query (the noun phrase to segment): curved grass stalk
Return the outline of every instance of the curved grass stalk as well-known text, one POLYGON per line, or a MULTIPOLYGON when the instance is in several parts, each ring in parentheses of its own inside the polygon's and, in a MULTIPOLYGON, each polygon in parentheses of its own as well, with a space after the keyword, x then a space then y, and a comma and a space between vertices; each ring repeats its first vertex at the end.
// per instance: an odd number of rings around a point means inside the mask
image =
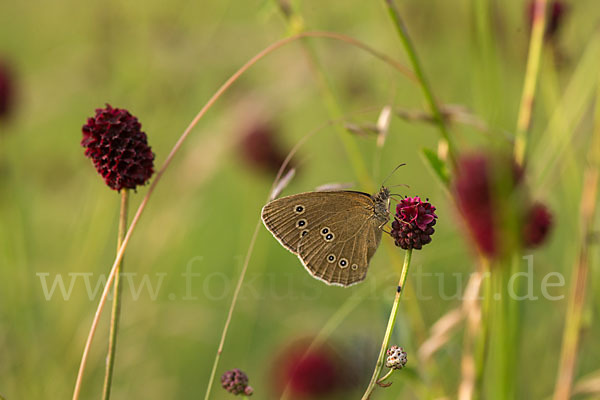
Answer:
POLYGON ((231 85, 243 74, 255 64, 264 57, 287 44, 304 37, 320 37, 333 39, 348 43, 373 55, 412 79, 412 75, 406 67, 356 39, 340 34, 325 32, 306 32, 275 42, 258 53, 233 74, 213 95, 201 109, 178 139, 161 167, 157 172, 138 208, 123 240, 122 244, 115 258, 98 306, 96 310, 84 348, 77 376, 72 399, 77 400, 81 390, 82 380, 90 350, 92 341, 98 325, 100 317, 105 305, 110 287, 115 277, 117 267, 122 258, 137 224, 155 188, 172 161, 193 129, 212 106, 231 85))

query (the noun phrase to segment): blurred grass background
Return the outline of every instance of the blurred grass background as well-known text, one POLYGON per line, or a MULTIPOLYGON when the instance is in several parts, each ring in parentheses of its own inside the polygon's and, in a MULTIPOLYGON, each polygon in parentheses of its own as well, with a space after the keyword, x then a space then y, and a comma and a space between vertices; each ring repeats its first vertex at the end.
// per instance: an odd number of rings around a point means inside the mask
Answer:
MULTIPOLYGON (((290 32, 274 1, 257 1, 90 2, 32 0, 0 3, 0 56, 13 69, 16 94, 13 116, 0 122, 0 391, 8 400, 70 397, 81 353, 98 297, 90 301, 80 276, 68 301, 57 293, 47 301, 38 274, 49 273, 49 283, 58 274, 80 273, 107 274, 115 253, 119 195, 107 189, 80 148, 81 124, 105 103, 127 109, 139 118, 160 166, 183 129, 222 82, 255 53, 290 32)), ((112 398, 197 399, 203 395, 241 263, 273 177, 244 163, 236 142, 257 121, 267 120, 276 127, 277 140, 287 148, 329 119, 324 96, 300 42, 286 46, 246 73, 201 121, 157 189, 125 255, 125 271, 149 275, 154 285, 165 274, 156 300, 145 292, 135 301, 126 285, 112 398), (192 299, 185 299, 187 287, 182 275, 189 263, 200 277, 192 279, 192 299)), ((546 201, 554 212, 556 228, 547 246, 535 252, 534 287, 539 300, 526 303, 519 371, 519 398, 543 399, 551 395, 556 374, 566 301, 547 301, 539 294, 541 279, 552 270, 564 274, 568 285, 550 291, 555 295, 567 294, 571 267, 577 253, 578 211, 587 143, 592 129, 592 101, 600 69, 599 8, 594 0, 571 2, 555 45, 561 57, 545 51, 533 120, 529 182, 536 196, 546 201)), ((281 349, 298 338, 315 336, 349 297, 361 296, 359 303, 332 333, 331 342, 367 354, 365 385, 382 336, 399 272, 383 245, 373 260, 366 283, 347 289, 329 287, 309 277, 296 259, 261 229, 217 374, 237 366, 248 373, 257 398, 271 398, 274 362, 281 349)), ((466 105, 496 130, 513 131, 520 98, 529 33, 526 2, 402 0, 399 4, 435 92, 442 102, 466 105)), ((376 184, 399 163, 408 163, 389 182, 411 185, 400 193, 431 198, 440 218, 432 244, 414 255, 412 273, 444 274, 422 277, 422 291, 432 299, 404 298, 394 340, 409 351, 409 371, 396 374, 394 386, 376 393, 377 398, 413 398, 445 394, 453 399, 460 377, 461 333, 457 332, 435 357, 436 371, 411 363, 424 337, 417 335, 461 302, 439 296, 440 279, 447 293, 454 293, 458 273, 464 286, 475 264, 450 200, 421 160, 419 149, 436 147, 438 135, 434 127, 393 118, 387 143, 379 156, 373 137, 353 137, 376 184), (424 321, 421 328, 406 312, 417 301, 424 321), (432 380, 443 393, 425 390, 432 380)), ((311 40, 342 111, 353 122, 374 122, 385 103, 408 109, 427 109, 418 87, 380 61, 352 47, 325 38, 311 40)), ((409 65, 382 2, 293 2, 307 29, 334 31, 352 36, 409 65)), ((305 144, 297 157, 299 173, 283 194, 307 191, 327 182, 358 182, 333 127, 326 127, 305 144)), ((597 299, 590 290, 576 377, 597 371, 600 354, 597 299)), ((82 398, 98 398, 103 374, 109 311, 105 311, 84 382, 82 398)), ((461 149, 506 146, 500 135, 487 135, 462 125, 451 128, 461 149)), ((230 398, 217 384, 211 398, 230 398)), ((146 190, 142 188, 130 200, 135 208, 146 190)), ((597 263, 589 280, 598 289, 597 263)))

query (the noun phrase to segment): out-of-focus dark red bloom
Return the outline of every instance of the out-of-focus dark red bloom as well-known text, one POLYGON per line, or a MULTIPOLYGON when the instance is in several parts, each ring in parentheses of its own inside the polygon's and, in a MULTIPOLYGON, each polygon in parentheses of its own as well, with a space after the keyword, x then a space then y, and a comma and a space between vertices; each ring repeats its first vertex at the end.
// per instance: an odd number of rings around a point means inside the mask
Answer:
POLYGON ((437 216, 435 213, 436 208, 427 201, 423 201, 418 197, 408 197, 403 199, 397 204, 395 217, 392 223, 392 231, 391 233, 396 245, 406 250, 411 249, 420 249, 425 245, 431 242, 431 236, 435 231, 433 227, 436 222, 437 216))
POLYGON ((523 227, 523 237, 524 245, 531 248, 539 246, 544 243, 552 227, 552 216, 548 209, 543 205, 539 203, 535 203, 531 207, 529 211, 525 216, 525 221, 523 227))
POLYGON ((136 117, 132 116, 127 110, 111 107, 108 103, 104 109, 96 109, 96 116, 88 118, 87 122, 82 128, 83 138, 80 144, 86 148, 85 155, 92 159, 94 165, 105 181, 108 186, 115 190, 120 190, 124 188, 133 189, 140 185, 144 185, 149 179, 153 173, 153 166, 154 156, 148 143, 146 134, 141 131, 141 125, 136 117))
POLYGON ((223 388, 227 391, 235 395, 243 394, 249 396, 253 394, 253 388, 248 385, 249 381, 248 377, 244 372, 237 368, 225 372, 221 377, 221 383, 223 388))
MULTIPOLYGON (((565 16, 568 10, 567 4, 565 2, 558 0, 553 1, 549 1, 547 5, 547 13, 546 26, 544 34, 544 38, 549 41, 555 39, 559 31, 565 16)), ((527 13, 529 26, 531 27, 536 11, 536 7, 541 7, 541 2, 538 0, 531 0, 528 5, 527 13)))
POLYGON ((454 185, 456 199, 459 210, 474 241, 482 253, 487 256, 494 256, 497 251, 497 228, 494 213, 494 205, 492 201, 492 183, 490 177, 489 163, 487 158, 479 153, 461 158, 458 163, 454 185))
POLYGON ((276 140, 276 130, 270 125, 266 123, 253 123, 242 136, 239 145, 240 152, 243 159, 252 167, 276 174, 279 170, 286 157, 286 153, 281 148, 276 140))
POLYGON ((538 204, 533 205, 528 198, 524 180, 524 170, 516 165, 509 157, 489 156, 481 152, 461 157, 458 162, 453 187, 458 208, 472 239, 481 254, 493 258, 501 256, 511 242, 526 247, 534 247, 542 243, 551 227, 551 217, 546 208, 538 204), (503 236, 514 234, 505 218, 515 218, 514 225, 523 227, 523 237, 509 240, 503 236))
POLYGON ((9 116, 12 110, 14 99, 14 87, 13 78, 12 74, 10 70, 4 63, 0 62, 0 119, 3 119, 9 116))
POLYGON ((274 381, 275 385, 274 389, 279 397, 284 391, 293 399, 334 398, 352 386, 348 375, 348 365, 331 348, 324 345, 310 349, 310 341, 302 340, 283 349, 275 361, 273 368, 274 381))
POLYGON ((547 22, 545 34, 547 38, 551 38, 555 36, 558 32, 567 10, 567 7, 565 3, 561 1, 554 1, 549 5, 550 11, 547 22))

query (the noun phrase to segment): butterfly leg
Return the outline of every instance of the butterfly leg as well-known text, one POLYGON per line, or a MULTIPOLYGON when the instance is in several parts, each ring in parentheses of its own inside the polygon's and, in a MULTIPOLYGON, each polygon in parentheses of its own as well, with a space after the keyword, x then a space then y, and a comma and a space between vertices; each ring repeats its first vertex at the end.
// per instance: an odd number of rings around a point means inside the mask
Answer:
POLYGON ((382 228, 382 231, 387 234, 391 236, 392 238, 393 236, 391 231, 386 231, 386 230, 382 228))
POLYGON ((378 227, 379 229, 383 230, 383 227, 390 221, 385 221, 381 223, 378 227))

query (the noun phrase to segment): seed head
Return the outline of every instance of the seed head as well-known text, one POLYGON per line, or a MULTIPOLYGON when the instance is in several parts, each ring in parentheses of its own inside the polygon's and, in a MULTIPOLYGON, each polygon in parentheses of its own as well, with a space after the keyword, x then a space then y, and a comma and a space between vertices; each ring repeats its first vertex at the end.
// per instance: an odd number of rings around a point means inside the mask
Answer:
POLYGON ((393 345, 389 350, 388 348, 387 352, 386 367, 393 369, 401 369, 406 366, 407 362, 407 353, 401 347, 393 345))

